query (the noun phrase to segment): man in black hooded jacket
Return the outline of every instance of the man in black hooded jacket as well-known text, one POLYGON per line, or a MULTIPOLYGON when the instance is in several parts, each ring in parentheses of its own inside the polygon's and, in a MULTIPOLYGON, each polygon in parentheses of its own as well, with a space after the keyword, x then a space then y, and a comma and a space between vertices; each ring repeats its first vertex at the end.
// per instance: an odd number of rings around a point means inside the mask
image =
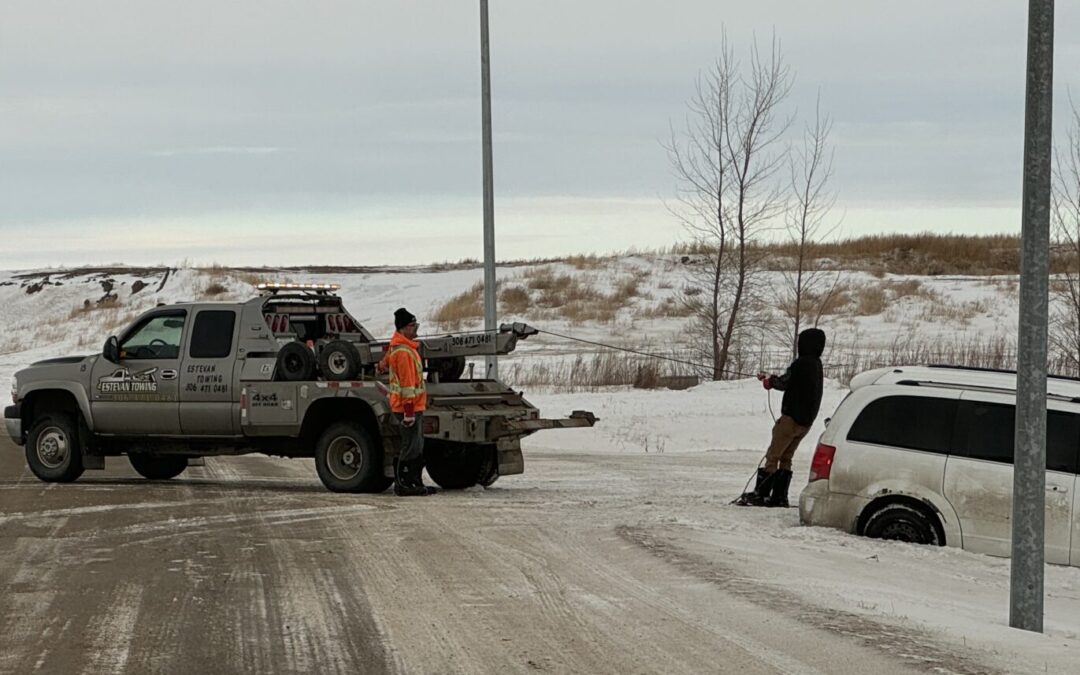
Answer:
POLYGON ((766 390, 773 389, 784 391, 780 417, 775 423, 764 465, 758 469, 754 491, 743 494, 736 502, 741 505, 789 507, 788 492, 792 476, 791 463, 796 448, 809 431, 819 412, 823 387, 823 372, 820 358, 825 346, 825 333, 816 327, 800 332, 797 343, 797 357, 781 376, 759 373, 758 378, 766 390))

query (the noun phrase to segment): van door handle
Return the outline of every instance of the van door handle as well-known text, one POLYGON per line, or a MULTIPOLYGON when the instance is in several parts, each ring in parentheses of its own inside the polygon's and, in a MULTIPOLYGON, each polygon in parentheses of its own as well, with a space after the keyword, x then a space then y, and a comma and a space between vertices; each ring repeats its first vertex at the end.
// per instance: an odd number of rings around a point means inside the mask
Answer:
POLYGON ((1064 494, 1068 493, 1068 488, 1059 486, 1046 486, 1046 490, 1051 492, 1055 492, 1059 493, 1064 494))

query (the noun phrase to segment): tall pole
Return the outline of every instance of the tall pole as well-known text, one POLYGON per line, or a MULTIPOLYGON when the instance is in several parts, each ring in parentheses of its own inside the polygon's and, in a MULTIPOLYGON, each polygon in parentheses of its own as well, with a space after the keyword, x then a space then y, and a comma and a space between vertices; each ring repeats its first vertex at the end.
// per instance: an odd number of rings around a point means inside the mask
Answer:
MULTIPOLYGON (((485 330, 491 338, 496 328, 496 281, 495 258, 493 174, 492 142, 489 40, 488 21, 488 0, 480 0, 482 99, 483 169, 483 215, 484 237, 484 308, 485 330)), ((486 377, 494 379, 498 376, 497 357, 493 354, 485 357, 486 367, 486 377)))
POLYGON ((1010 601, 1010 627, 1038 632, 1043 631, 1046 455, 1046 409, 1049 242, 1051 179, 1053 40, 1054 0, 1029 0, 1022 225, 1022 249, 1018 346, 1010 601))

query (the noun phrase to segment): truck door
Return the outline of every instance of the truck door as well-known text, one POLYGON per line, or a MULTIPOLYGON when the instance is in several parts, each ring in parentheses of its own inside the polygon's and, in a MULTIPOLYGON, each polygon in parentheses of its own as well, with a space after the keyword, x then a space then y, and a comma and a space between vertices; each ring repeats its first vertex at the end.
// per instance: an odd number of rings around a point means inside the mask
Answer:
MULTIPOLYGON (((980 393, 979 397, 987 400, 969 400, 966 392, 961 401, 953 448, 946 465, 944 493, 958 515, 965 549, 990 555, 1009 556, 1011 552, 1015 409, 1013 396, 980 393)), ((1074 480, 1077 446, 1080 441, 1080 415, 1060 409, 1057 403, 1051 403, 1047 412, 1047 459, 1045 513, 1045 560, 1051 563, 1068 564, 1073 516, 1074 480)))
POLYGON ((140 434, 175 435, 180 433, 178 402, 178 370, 187 312, 181 309, 165 309, 146 315, 119 337, 119 358, 117 364, 98 357, 91 374, 92 395, 91 406, 96 431, 108 434, 140 434))
POLYGON ((237 312, 232 309, 199 309, 195 311, 180 375, 180 426, 184 435, 234 436, 238 431, 234 425, 233 407, 239 405, 239 392, 234 391, 233 378, 237 337, 237 312))

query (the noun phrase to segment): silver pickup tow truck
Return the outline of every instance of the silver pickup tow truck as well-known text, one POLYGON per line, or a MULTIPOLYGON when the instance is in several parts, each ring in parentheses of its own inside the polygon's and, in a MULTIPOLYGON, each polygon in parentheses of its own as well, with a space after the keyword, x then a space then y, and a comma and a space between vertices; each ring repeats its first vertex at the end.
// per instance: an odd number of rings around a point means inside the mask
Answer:
MULTIPOLYGON (((333 284, 264 284, 258 296, 244 303, 179 303, 148 310, 117 336, 108 337, 101 354, 43 360, 15 373, 12 392, 13 405, 4 408, 5 428, 16 444, 23 445, 30 470, 44 482, 71 482, 88 469, 104 469, 106 457, 126 455, 134 469, 145 478, 162 480, 178 476, 194 460, 207 456, 259 453, 287 457, 314 457, 318 476, 329 490, 344 492, 382 492, 392 483, 393 465, 399 448, 399 430, 389 409, 384 379, 374 373, 388 343, 378 340, 346 311, 333 284)), ((432 480, 448 490, 490 484, 500 476, 523 473, 520 438, 542 429, 592 426, 596 420, 590 412, 576 411, 566 419, 543 419, 522 394, 495 380, 465 376, 466 356, 510 353, 518 341, 537 332, 524 324, 502 325, 499 331, 420 339, 430 404, 424 419, 426 465, 432 480)))

